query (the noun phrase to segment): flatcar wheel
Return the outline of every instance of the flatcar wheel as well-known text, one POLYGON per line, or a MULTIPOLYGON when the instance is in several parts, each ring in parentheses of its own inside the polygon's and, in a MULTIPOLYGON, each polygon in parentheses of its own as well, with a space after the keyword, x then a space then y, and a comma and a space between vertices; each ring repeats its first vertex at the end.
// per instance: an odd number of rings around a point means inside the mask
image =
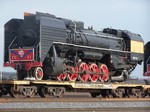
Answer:
POLYGON ((40 87, 39 89, 39 93, 40 97, 45 98, 49 97, 48 90, 46 87, 40 87))
POLYGON ((42 80, 43 76, 43 71, 41 67, 36 67, 34 70, 34 75, 36 80, 42 80))
POLYGON ((95 98, 101 94, 99 93, 91 92, 90 94, 92 98, 95 98))
POLYGON ((101 90, 101 92, 100 93, 103 98, 111 98, 110 91, 108 90, 101 90))
MULTIPOLYGON (((68 78, 70 82, 71 80, 73 82, 77 80, 78 76, 78 75, 79 74, 75 73, 70 74, 72 73, 68 74, 68 78)), ((76 65, 75 69, 73 66, 72 68, 72 72, 78 72, 78 67, 76 65)))
POLYGON ((111 90, 112 99, 113 98, 117 98, 118 96, 118 94, 116 90, 111 90))
POLYGON ((10 87, 9 93, 11 97, 16 98, 20 97, 20 96, 19 92, 14 90, 14 87, 10 87))
POLYGON ((0 93, 0 97, 3 95, 1 90, 0 93))
POLYGON ((125 92, 125 97, 131 98, 132 97, 133 97, 132 93, 132 89, 126 89, 125 92))
POLYGON ((100 64, 99 67, 100 72, 99 70, 100 74, 100 77, 99 78, 101 82, 103 82, 108 81, 109 75, 109 71, 106 65, 104 64, 100 64))
POLYGON ((143 99, 146 95, 146 92, 147 91, 143 90, 141 92, 141 96, 143 99))
POLYGON ((117 94, 118 99, 119 98, 123 98, 125 93, 125 90, 123 89, 118 89, 117 94))
POLYGON ((89 67, 90 72, 94 73, 90 75, 90 78, 91 82, 96 82, 98 80, 99 76, 99 70, 98 66, 94 63, 92 63, 89 67))
POLYGON ((63 98, 64 96, 65 91, 63 89, 60 94, 57 96, 55 97, 59 98, 63 98))
POLYGON ((61 74, 57 76, 57 79, 60 81, 64 81, 65 80, 67 75, 65 74, 61 74))
POLYGON ((105 90, 106 97, 109 98, 113 98, 113 95, 111 94, 111 90, 105 90))
POLYGON ((90 75, 86 72, 90 69, 89 68, 87 64, 83 62, 83 64, 82 62, 79 66, 79 73, 80 73, 79 77, 80 81, 85 82, 87 82, 89 78, 90 75))
POLYGON ((141 98, 142 96, 142 90, 140 89, 132 89, 132 94, 134 97, 141 98))

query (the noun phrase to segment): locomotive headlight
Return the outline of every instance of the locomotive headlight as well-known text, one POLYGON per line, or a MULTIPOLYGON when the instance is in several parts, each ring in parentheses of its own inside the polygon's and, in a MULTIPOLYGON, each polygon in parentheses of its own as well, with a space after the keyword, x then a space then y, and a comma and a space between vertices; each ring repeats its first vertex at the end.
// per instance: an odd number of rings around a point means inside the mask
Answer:
POLYGON ((36 39, 36 33, 35 35, 34 31, 30 30, 26 30, 28 31, 25 31, 22 37, 22 43, 27 46, 31 46, 35 43, 36 39))

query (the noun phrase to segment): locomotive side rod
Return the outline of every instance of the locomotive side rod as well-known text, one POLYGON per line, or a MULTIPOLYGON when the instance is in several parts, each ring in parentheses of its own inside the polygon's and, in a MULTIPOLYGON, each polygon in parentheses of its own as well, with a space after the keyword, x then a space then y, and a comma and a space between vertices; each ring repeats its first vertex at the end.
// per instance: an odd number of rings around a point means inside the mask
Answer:
MULTIPOLYGON (((80 72, 70 71, 66 71, 63 73, 74 74, 92 74, 92 75, 96 74, 96 72, 84 71, 80 72)), ((105 75, 102 73, 100 73, 100 75, 105 75)))

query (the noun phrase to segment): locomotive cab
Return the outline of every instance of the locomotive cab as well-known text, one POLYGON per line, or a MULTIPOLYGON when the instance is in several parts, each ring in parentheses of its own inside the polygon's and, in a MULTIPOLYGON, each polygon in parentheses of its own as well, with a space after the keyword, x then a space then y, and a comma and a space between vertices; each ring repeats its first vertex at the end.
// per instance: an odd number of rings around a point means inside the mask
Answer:
POLYGON ((143 40, 139 34, 135 34, 130 32, 126 30, 119 30, 107 28, 106 28, 102 31, 105 33, 111 34, 121 38, 123 38, 124 42, 124 51, 129 51, 130 53, 130 57, 129 55, 130 61, 131 62, 141 64, 142 60, 143 62, 144 56, 144 44, 143 40))
POLYGON ((130 60, 133 64, 133 62, 136 63, 141 64, 141 63, 144 59, 144 44, 143 40, 139 34, 135 34, 128 31, 124 31, 122 32, 126 34, 126 37, 128 37, 130 41, 129 42, 131 43, 126 43, 130 45, 130 52, 131 52, 130 56, 130 60))

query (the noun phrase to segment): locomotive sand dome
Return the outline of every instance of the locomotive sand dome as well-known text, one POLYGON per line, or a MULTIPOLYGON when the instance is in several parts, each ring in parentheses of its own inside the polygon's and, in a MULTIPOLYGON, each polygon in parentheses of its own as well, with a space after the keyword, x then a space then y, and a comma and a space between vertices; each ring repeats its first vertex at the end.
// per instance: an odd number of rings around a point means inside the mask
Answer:
POLYGON ((106 28, 102 31, 95 31, 92 29, 84 29, 84 23, 79 21, 74 21, 67 19, 63 18, 59 18, 53 15, 47 13, 43 13, 37 12, 36 14, 24 13, 24 19, 12 19, 5 24, 5 47, 4 62, 4 66, 10 66, 17 70, 18 79, 22 80, 25 78, 35 77, 36 80, 49 79, 64 81, 62 80, 76 81, 78 80, 84 82, 90 81, 93 82, 99 81, 104 82, 109 80, 112 81, 123 81, 127 79, 132 71, 133 71, 137 64, 141 64, 143 60, 143 47, 144 45, 143 40, 140 35, 129 32, 130 31, 106 28))

